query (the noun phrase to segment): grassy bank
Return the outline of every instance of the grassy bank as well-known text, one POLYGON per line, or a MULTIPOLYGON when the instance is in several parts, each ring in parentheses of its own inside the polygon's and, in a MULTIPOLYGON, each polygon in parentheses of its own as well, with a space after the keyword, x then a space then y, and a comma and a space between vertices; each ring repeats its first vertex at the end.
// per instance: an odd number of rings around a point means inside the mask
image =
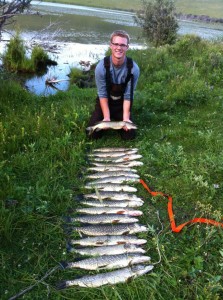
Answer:
MULTIPOLYGON (((180 0, 175 1, 177 11, 186 14, 207 15, 211 17, 222 18, 223 14, 223 5, 221 0, 214 0, 210 1, 204 0, 186 0, 188 1, 180 0)), ((141 1, 139 0, 122 1, 114 0, 109 1, 105 0, 98 1, 88 0, 81 1, 79 0, 54 0, 49 2, 64 3, 71 4, 105 8, 125 10, 129 11, 133 10, 133 11, 142 9, 141 1)))
MULTIPOLYGON (((109 146, 118 147, 138 147, 144 164, 137 171, 153 190, 164 192, 173 195, 173 207, 177 225, 196 217, 205 217, 221 221, 223 208, 222 200, 223 184, 223 142, 222 125, 223 117, 222 95, 223 45, 203 41, 195 37, 184 37, 176 45, 155 49, 130 51, 129 55, 135 59, 141 68, 141 74, 135 98, 134 107, 135 121, 139 128, 137 137, 134 141, 122 142, 117 132, 109 134, 99 141, 89 141, 85 135, 85 127, 94 104, 96 93, 94 88, 81 90, 74 86, 69 91, 45 98, 31 95, 17 85, 5 79, 3 74, 0 83, 1 121, 0 125, 1 151, 1 205, 0 209, 1 251, 1 299, 7 299, 21 290, 35 283, 49 270, 63 260, 72 260, 75 256, 66 253, 66 238, 62 228, 61 216, 67 215, 68 208, 74 209, 77 204, 72 197, 84 191, 83 187, 87 168, 86 151, 99 147, 109 146)), ((223 267, 222 228, 200 224, 189 225, 179 234, 171 232, 167 211, 167 200, 162 197, 151 197, 141 186, 137 185, 138 193, 145 201, 143 208, 144 214, 139 221, 149 226, 149 233, 141 235, 148 240, 145 248, 153 263, 158 262, 157 239, 162 261, 154 267, 153 272, 129 283, 94 289, 74 288, 58 292, 54 287, 58 280, 76 277, 83 273, 77 270, 67 271, 58 270, 24 296, 24 299, 129 299, 133 300, 158 299, 221 299, 223 295, 222 271, 223 267)))

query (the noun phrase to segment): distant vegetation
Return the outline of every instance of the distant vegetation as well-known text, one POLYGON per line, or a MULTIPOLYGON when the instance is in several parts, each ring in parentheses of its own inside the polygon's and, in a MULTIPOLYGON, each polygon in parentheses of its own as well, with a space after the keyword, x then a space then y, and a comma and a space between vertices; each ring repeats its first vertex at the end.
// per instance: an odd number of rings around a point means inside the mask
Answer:
POLYGON ((45 72, 46 67, 51 64, 55 64, 49 57, 47 53, 39 46, 34 46, 31 52, 31 56, 30 59, 27 55, 27 50, 24 44, 24 42, 20 37, 18 33, 14 36, 16 37, 11 38, 8 44, 7 43, 7 48, 5 52, 2 56, 3 65, 5 69, 9 71, 16 72, 33 73, 44 70, 45 72))
MULTIPOLYGON (((213 0, 209 1, 205 0, 177 0, 175 1, 177 12, 188 14, 207 15, 212 17, 221 18, 223 17, 223 4, 222 0, 213 0)), ((54 0, 50 2, 66 3, 82 5, 95 7, 99 7, 115 9, 128 10, 134 10, 134 11, 142 9, 142 0, 131 0, 127 1, 127 0, 122 1, 116 0, 95 0, 97 1, 89 0, 82 0, 84 1, 76 0, 54 0)))
MULTIPOLYGON (((82 89, 73 84, 68 92, 59 92, 55 96, 41 97, 30 94, 17 84, 0 73, 0 114, 1 118, 0 127, 1 183, 0 196, 1 200, 0 215, 1 255, 0 291, 1 299, 5 300, 31 285, 36 284, 35 288, 26 295, 23 299, 83 299, 88 300, 115 299, 141 300, 198 299, 223 299, 223 248, 222 244, 223 234, 222 228, 200 224, 189 225, 179 234, 171 232, 167 212, 167 200, 162 197, 152 197, 137 183, 138 195, 146 201, 142 209, 144 213, 139 222, 149 227, 149 232, 139 236, 148 240, 145 248, 153 264, 159 261, 158 248, 161 256, 161 263, 156 264, 152 272, 128 283, 94 289, 72 288, 59 292, 54 288, 56 283, 63 279, 71 279, 87 273, 75 269, 69 270, 58 270, 40 284, 37 280, 61 261, 72 261, 78 257, 66 251, 66 236, 63 230, 62 216, 75 215, 75 208, 78 204, 75 197, 81 193, 86 193, 84 187, 88 164, 86 157, 87 151, 100 147, 138 147, 144 165, 137 170, 141 178, 145 180, 152 190, 161 191, 173 195, 173 206, 176 222, 180 224, 196 217, 210 218, 222 222, 223 202, 222 203, 223 181, 223 134, 222 130, 223 116, 223 49, 221 43, 205 41, 195 36, 182 36, 174 45, 140 50, 129 50, 128 55, 134 58, 140 66, 141 72, 134 101, 133 111, 138 128, 136 141, 123 142, 116 131, 97 141, 90 141, 85 134, 86 125, 95 104, 96 88, 82 89)), ((80 238, 74 232, 72 238, 80 238)))

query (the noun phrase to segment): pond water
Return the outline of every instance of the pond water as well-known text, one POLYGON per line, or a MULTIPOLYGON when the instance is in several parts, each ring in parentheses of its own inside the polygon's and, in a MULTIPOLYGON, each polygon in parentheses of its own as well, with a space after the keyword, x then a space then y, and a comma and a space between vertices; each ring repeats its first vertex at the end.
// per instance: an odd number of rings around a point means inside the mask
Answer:
MULTIPOLYGON (((32 1, 32 5, 31 14, 20 16, 17 20, 22 33, 22 37, 31 45, 34 40, 41 44, 45 44, 50 45, 53 50, 49 52, 50 58, 57 61, 58 65, 55 67, 49 67, 47 73, 43 76, 35 76, 26 80, 26 87, 32 92, 39 95, 44 95, 56 93, 57 89, 52 89, 45 85, 45 80, 55 78, 62 81, 56 86, 59 90, 66 90, 69 85, 69 79, 68 75, 72 67, 81 67, 79 63, 81 60, 86 61, 94 62, 103 57, 108 48, 109 38, 112 31, 119 29, 127 30, 131 37, 131 47, 137 48, 145 46, 141 30, 134 22, 134 13, 128 12, 88 7, 44 2, 32 1)), ((180 22, 179 34, 193 33, 198 35, 205 39, 211 39, 223 37, 223 25, 219 25, 205 24, 193 22, 180 22)), ((1 42, 0 51, 5 49, 1 42)))

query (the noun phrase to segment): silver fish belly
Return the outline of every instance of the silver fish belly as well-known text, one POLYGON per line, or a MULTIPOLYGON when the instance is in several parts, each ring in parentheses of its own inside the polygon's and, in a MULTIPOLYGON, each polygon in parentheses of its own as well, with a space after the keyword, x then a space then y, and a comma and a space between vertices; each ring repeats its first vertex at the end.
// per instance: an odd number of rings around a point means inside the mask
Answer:
POLYGON ((115 163, 131 161, 141 158, 142 158, 142 155, 136 154, 131 154, 127 155, 123 155, 119 157, 90 157, 90 158, 91 161, 106 162, 104 163, 109 162, 115 163))
POLYGON ((115 214, 122 215, 135 216, 139 216, 143 215, 143 212, 140 210, 136 210, 131 208, 113 207, 86 207, 84 208, 78 208, 77 207, 76 212, 85 214, 94 215, 100 215, 115 214))
POLYGON ((97 193, 85 194, 84 193, 83 198, 87 199, 89 198, 102 200, 106 199, 111 200, 115 200, 120 201, 118 200, 139 201, 143 201, 142 199, 138 197, 134 194, 125 192, 108 192, 100 191, 97 193))
POLYGON ((68 251, 72 253, 76 253, 82 255, 92 256, 109 255, 116 255, 126 253, 145 253, 146 251, 140 247, 136 245, 132 244, 122 244, 118 245, 106 246, 97 247, 77 248, 68 247, 68 251))
POLYGON ((138 153, 137 152, 136 148, 135 150, 117 151, 119 152, 113 151, 114 152, 110 151, 106 152, 103 151, 99 152, 101 151, 96 151, 92 153, 89 153, 88 156, 91 157, 119 157, 125 155, 134 154, 138 153))
POLYGON ((89 224, 125 224, 138 222, 139 220, 136 218, 123 215, 113 214, 109 214, 111 215, 87 215, 77 216, 73 218, 68 216, 67 221, 72 223, 75 222, 79 222, 89 224))
POLYGON ((117 201, 109 200, 104 201, 92 200, 80 200, 79 202, 84 205, 94 207, 130 207, 134 208, 135 207, 139 207, 143 205, 145 203, 142 201, 138 201, 130 200, 132 201, 126 200, 117 201))
POLYGON ((120 184, 124 182, 128 182, 132 183, 136 182, 140 182, 140 179, 138 178, 133 177, 129 176, 111 176, 113 177, 109 177, 99 178, 94 180, 90 182, 88 182, 88 185, 93 185, 103 183, 116 183, 120 184))
POLYGON ((108 166, 106 165, 100 166, 102 165, 90 167, 86 170, 91 171, 103 172, 112 171, 126 171, 137 172, 137 170, 135 169, 133 169, 127 166, 124 166, 120 167, 119 165, 115 165, 109 164, 108 166))
POLYGON ((108 164, 101 162, 91 161, 91 165, 98 167, 103 167, 107 169, 108 170, 112 170, 112 167, 115 167, 116 164, 117 164, 117 165, 119 169, 122 168, 129 167, 142 166, 144 162, 138 161, 132 160, 134 161, 128 161, 120 163, 111 164, 112 163, 106 163, 108 164))
POLYGON ((86 259, 83 259, 76 262, 63 262, 62 265, 65 268, 78 268, 88 270, 95 270, 112 269, 123 268, 129 266, 130 266, 141 263, 147 263, 152 259, 148 256, 145 256, 141 254, 131 253, 127 253, 129 254, 108 255, 103 255, 99 257, 94 257, 86 259))
POLYGON ((118 171, 114 171, 100 172, 99 172, 87 175, 86 174, 86 178, 95 179, 110 177, 116 177, 121 176, 130 177, 128 176, 135 178, 139 178, 140 176, 134 172, 122 170, 118 171))
POLYGON ((94 225, 78 227, 71 227, 71 230, 76 231, 82 233, 86 235, 93 236, 112 235, 121 235, 132 234, 142 232, 147 232, 148 230, 146 227, 137 223, 132 223, 134 224, 130 224, 120 225, 122 224, 114 225, 94 225))
POLYGON ((137 192, 137 189, 134 187, 133 187, 126 185, 121 185, 109 183, 110 184, 102 183, 92 185, 87 183, 85 186, 86 189, 90 189, 95 188, 99 190, 106 191, 116 191, 133 192, 137 192))
POLYGON ((108 236, 109 235, 104 235, 102 236, 97 236, 89 237, 78 239, 71 239, 69 242, 69 244, 73 245, 88 246, 104 246, 113 245, 126 244, 130 244, 141 245, 146 243, 148 241, 144 239, 139 239, 137 236, 133 235, 114 235, 108 236))
POLYGON ((115 147, 106 147, 102 148, 99 148, 93 149, 94 154, 96 152, 117 152, 130 151, 135 150, 133 151, 138 151, 138 148, 127 148, 119 147, 121 148, 115 147))
POLYGON ((110 284, 115 284, 129 281, 129 280, 145 274, 152 270, 154 266, 150 265, 134 265, 134 266, 121 269, 114 271, 103 273, 102 273, 95 275, 84 276, 80 278, 72 280, 63 281, 61 282, 57 285, 57 289, 64 289, 64 288, 72 286, 89 287, 93 288, 94 287, 99 287, 103 285, 110 284))

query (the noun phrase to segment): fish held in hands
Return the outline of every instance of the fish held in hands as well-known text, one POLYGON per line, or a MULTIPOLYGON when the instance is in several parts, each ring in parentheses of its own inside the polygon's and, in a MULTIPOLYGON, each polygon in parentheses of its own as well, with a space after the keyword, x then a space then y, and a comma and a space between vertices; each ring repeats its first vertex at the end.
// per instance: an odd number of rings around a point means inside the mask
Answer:
POLYGON ((90 136, 95 130, 96 132, 98 131, 106 129, 110 129, 119 130, 123 128, 123 127, 127 127, 128 130, 135 129, 137 129, 137 127, 134 123, 123 121, 103 121, 99 122, 93 126, 90 126, 86 128, 90 136))

